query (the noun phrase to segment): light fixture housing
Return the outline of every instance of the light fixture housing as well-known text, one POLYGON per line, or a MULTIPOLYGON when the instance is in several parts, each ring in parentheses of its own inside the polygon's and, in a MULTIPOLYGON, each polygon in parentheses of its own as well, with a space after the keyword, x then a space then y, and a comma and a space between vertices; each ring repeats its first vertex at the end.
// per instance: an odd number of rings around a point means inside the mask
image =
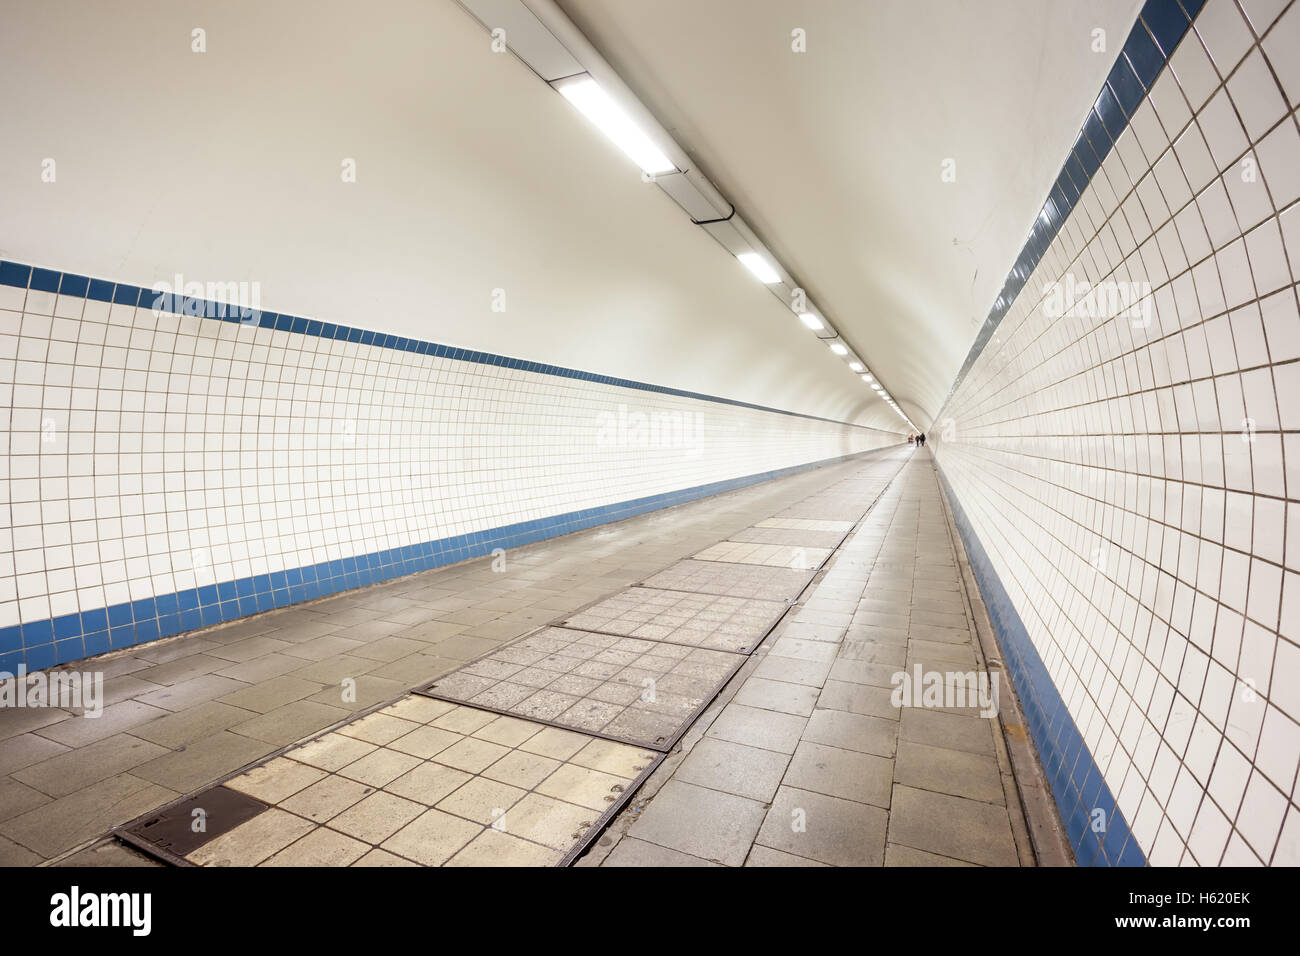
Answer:
POLYGON ((850 369, 855 372, 861 372, 864 367, 860 362, 855 361, 850 363, 850 369))
POLYGON ((775 284, 781 282, 781 277, 769 261, 757 252, 749 251, 737 254, 737 257, 755 277, 765 284, 775 284))
POLYGON ((657 175, 676 171, 676 166, 637 125, 615 100, 611 98, 589 74, 580 74, 553 83, 554 88, 579 110, 648 175, 657 175))
POLYGON ((824 329, 824 325, 817 315, 810 312, 798 313, 800 319, 804 326, 813 331, 820 331, 824 329))
POLYGON ((831 344, 830 347, 831 351, 837 355, 843 356, 848 354, 848 350, 847 347, 840 343, 836 342, 831 344))

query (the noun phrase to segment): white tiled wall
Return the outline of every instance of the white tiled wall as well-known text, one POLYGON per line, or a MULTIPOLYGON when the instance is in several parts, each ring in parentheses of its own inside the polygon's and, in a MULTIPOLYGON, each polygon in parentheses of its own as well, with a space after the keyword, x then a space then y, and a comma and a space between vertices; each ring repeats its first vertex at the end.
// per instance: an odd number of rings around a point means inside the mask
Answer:
POLYGON ((1300 272, 1300 3, 1210 0, 1165 70, 984 351, 951 397, 932 431, 937 457, 1140 845, 1151 864, 1300 864, 1300 810, 1295 793, 1300 742, 1300 327, 1296 285, 1300 272), (1068 274, 1075 280, 1150 283, 1150 324, 1078 306, 1060 320, 1046 313, 1043 288, 1068 274))
POLYGON ((0 629, 259 574, 463 534, 861 452, 901 440, 891 433, 732 405, 195 317, 0 286, 0 392, 6 412, 0 423, 7 452, 0 504, 0 629))

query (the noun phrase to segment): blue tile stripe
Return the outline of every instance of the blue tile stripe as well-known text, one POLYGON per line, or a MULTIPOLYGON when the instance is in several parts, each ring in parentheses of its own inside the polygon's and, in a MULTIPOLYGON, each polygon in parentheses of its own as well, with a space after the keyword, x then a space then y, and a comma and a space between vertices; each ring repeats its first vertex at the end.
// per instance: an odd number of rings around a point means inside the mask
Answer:
POLYGON ((490 554, 493 550, 513 548, 797 473, 859 456, 848 455, 759 473, 398 548, 214 584, 94 610, 0 628, 0 671, 13 674, 20 663, 33 671, 340 592, 490 554))
MULTIPOLYGON (((1081 129, 1013 267, 967 355, 942 405, 946 406, 1000 324, 1124 130, 1204 4, 1205 0, 1147 0, 1081 129)), ((935 420, 943 418, 942 409, 935 420)))
POLYGON ((1094 760, 999 577, 940 466, 938 473, 1005 659, 1005 663, 1021 703, 1036 748, 1078 863, 1090 866, 1145 866, 1146 859, 1094 760), (1092 829, 1093 810, 1103 809, 1107 828, 1099 834, 1092 829))
POLYGON ((739 407, 870 431, 881 431, 868 426, 665 386, 425 341, 286 314, 245 308, 235 304, 159 292, 152 289, 41 268, 9 261, 0 261, 0 285, 204 318, 244 324, 430 356, 499 367, 739 407))

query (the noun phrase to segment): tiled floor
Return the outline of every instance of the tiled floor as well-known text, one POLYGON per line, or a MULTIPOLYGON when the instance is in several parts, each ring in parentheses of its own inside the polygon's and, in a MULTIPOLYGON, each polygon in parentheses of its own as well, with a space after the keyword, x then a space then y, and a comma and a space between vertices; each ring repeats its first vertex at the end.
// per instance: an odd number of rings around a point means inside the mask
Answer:
MULTIPOLYGON (((431 572, 122 653, 93 662, 105 678, 105 711, 97 720, 57 709, 5 709, 0 718, 0 864, 34 864, 66 853, 130 819, 209 785, 281 749, 407 692, 545 623, 653 576, 655 572, 752 526, 843 532, 849 526, 828 502, 808 497, 861 470, 864 462, 895 460, 905 453, 895 449, 509 553, 497 571, 489 559, 431 572), (802 501, 797 515, 768 520, 802 501)), ((809 571, 698 561, 709 568, 743 567, 751 586, 745 596, 779 600, 798 591, 776 593, 760 583, 783 573, 806 581, 809 571)), ((90 856, 114 863, 118 857, 100 846, 90 856)))
POLYGON ((53 710, 0 713, 0 764, 9 774, 0 793, 0 862, 136 863, 142 859, 123 845, 89 840, 128 820, 217 782, 266 804, 250 820, 182 854, 198 865, 555 865, 577 849, 630 790, 645 785, 582 859, 580 865, 1016 865, 1026 853, 1014 798, 1009 812, 997 724, 962 705, 894 706, 891 681, 900 669, 974 674, 984 669, 968 620, 948 525, 929 453, 896 450, 510 554, 504 574, 480 564, 438 571, 104 660, 111 704, 97 721, 53 710), (443 674, 476 707, 404 693, 443 674), (829 565, 752 655, 746 655, 827 554, 829 565), (657 687, 648 700, 625 698, 643 670, 657 687), (879 494, 880 501, 832 555, 830 549, 879 494), (518 700, 479 699, 518 685, 527 692, 518 700), (688 727, 681 745, 663 757, 667 744, 688 727), (724 682, 722 695, 695 719, 724 682))
POLYGON ((224 784, 268 804, 271 808, 186 854, 193 864, 227 866, 402 866, 555 865, 620 794, 635 781, 657 755, 626 745, 413 695, 284 754, 224 784))
POLYGON ((1017 865, 1030 857, 1014 791, 1009 810, 998 722, 979 715, 979 707, 896 706, 890 695, 896 672, 978 673, 985 670, 967 614, 954 548, 929 452, 917 451, 866 520, 841 547, 800 608, 775 629, 728 688, 682 740, 682 752, 669 757, 590 851, 580 865, 803 865, 1017 865))

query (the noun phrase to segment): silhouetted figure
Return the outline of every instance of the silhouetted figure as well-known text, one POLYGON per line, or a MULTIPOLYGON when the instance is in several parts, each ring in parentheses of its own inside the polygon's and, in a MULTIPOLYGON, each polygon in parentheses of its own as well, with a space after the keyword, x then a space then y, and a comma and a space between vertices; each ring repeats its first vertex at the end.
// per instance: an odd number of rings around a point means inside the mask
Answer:
POLYGON ((924 446, 926 441, 926 437, 924 433, 918 434, 918 442, 920 446, 924 446))

